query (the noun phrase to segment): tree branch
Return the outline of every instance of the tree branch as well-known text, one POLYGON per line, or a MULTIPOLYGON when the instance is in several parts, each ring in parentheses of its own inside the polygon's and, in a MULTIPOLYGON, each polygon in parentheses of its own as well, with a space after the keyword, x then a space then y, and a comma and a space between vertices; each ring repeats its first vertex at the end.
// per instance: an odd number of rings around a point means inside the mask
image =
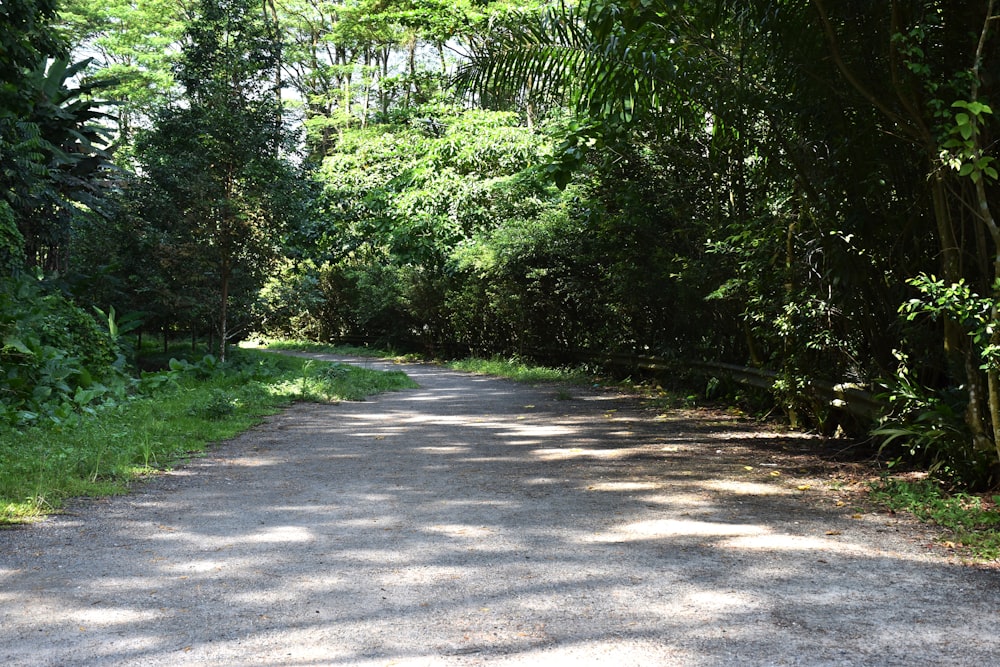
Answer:
POLYGON ((852 87, 876 108, 910 135, 912 139, 920 140, 924 138, 909 125, 904 117, 898 114, 876 97, 854 74, 844 61, 839 48, 837 37, 822 0, 812 0, 818 14, 830 49, 831 55, 838 70, 852 87))

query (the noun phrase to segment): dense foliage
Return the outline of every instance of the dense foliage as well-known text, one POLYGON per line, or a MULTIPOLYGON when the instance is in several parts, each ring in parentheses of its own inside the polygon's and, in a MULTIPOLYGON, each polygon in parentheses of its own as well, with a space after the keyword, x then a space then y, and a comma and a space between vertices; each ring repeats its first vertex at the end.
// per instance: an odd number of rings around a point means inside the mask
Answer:
MULTIPOLYGON (((201 0, 181 3, 68 1, 16 0, 0 7, 0 151, 0 261, 5 275, 39 274, 25 303, 45 302, 75 322, 80 309, 141 313, 144 331, 213 337, 220 346, 253 333, 327 340, 351 335, 447 355, 455 351, 565 359, 592 352, 657 354, 687 368, 700 360, 753 368, 770 381, 770 400, 798 426, 876 432, 888 456, 917 460, 957 483, 993 485, 1000 458, 1000 225, 994 220, 998 174, 993 155, 999 41, 993 2, 713 0, 520 4, 399 0, 201 0), (836 385, 881 394, 881 421, 848 420, 841 403, 816 388, 836 385), (71 64, 73 52, 97 55, 91 64, 71 64)), ((83 359, 67 342, 5 333, 5 364, 22 364, 28 339, 83 359)), ((4 331, 26 331, 35 311, 27 304, 4 331)), ((7 411, 30 411, 10 394, 7 411)))

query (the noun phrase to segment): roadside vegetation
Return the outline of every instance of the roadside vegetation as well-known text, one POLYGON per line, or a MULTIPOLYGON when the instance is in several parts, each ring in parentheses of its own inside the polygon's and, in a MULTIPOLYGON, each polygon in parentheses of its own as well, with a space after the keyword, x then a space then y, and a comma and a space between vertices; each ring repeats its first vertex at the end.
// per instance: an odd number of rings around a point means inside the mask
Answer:
POLYGON ((484 359, 470 357, 446 363, 449 367, 453 369, 508 378, 518 382, 529 383, 553 383, 586 384, 594 381, 594 375, 581 368, 567 367, 554 368, 536 364, 514 357, 509 358, 495 357, 484 359))
POLYGON ((234 437, 294 401, 334 402, 344 400, 361 400, 372 394, 416 386, 401 372, 386 373, 342 364, 333 364, 296 357, 240 349, 224 364, 208 354, 195 361, 171 358, 165 370, 142 374, 122 396, 82 411, 71 412, 63 419, 0 432, 0 524, 23 522, 60 509, 66 497, 122 494, 135 480, 171 467, 189 457, 198 455, 211 443, 234 437))
POLYGON ((997 508, 1000 503, 1000 496, 991 494, 972 494, 961 491, 947 491, 934 479, 920 479, 914 480, 884 477, 879 482, 872 484, 870 495, 873 500, 890 510, 909 512, 923 522, 939 527, 945 532, 938 540, 941 544, 962 554, 985 560, 1000 560, 1000 513, 997 508))

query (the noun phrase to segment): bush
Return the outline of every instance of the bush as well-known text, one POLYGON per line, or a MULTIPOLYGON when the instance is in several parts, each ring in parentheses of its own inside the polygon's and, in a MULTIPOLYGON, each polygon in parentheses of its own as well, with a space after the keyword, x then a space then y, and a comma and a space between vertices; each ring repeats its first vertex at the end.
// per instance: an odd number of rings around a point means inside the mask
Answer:
POLYGON ((66 419, 107 395, 114 380, 123 387, 120 358, 115 341, 109 333, 101 330, 94 318, 57 293, 45 293, 37 280, 24 277, 0 281, 0 390, 0 424, 19 425, 45 419, 58 422, 66 419))

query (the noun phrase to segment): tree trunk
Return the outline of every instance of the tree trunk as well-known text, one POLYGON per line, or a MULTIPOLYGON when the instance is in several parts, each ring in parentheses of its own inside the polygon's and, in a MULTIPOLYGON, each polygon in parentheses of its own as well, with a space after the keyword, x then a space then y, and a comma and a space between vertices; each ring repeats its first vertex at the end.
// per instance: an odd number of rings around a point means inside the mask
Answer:
MULTIPOLYGON (((996 324, 1000 319, 1000 290, 997 285, 1000 278, 1000 229, 992 213, 985 187, 987 176, 984 172, 973 172, 976 198, 976 212, 982 224, 989 232, 994 248, 993 277, 991 288, 992 305, 990 315, 994 327, 989 340, 991 346, 1000 346, 1000 331, 997 331, 996 324)), ((992 443, 997 455, 995 462, 1000 462, 1000 370, 994 360, 986 359, 989 415, 992 428, 992 443)), ((987 7, 986 14, 973 63, 971 81, 970 102, 977 102, 979 97, 980 71, 982 56, 990 25, 994 18, 993 14, 994 0, 990 0, 987 7)), ((977 120, 977 114, 973 113, 971 119, 973 130, 971 134, 973 154, 977 158, 984 154, 977 120)), ((989 449, 989 442, 983 439, 975 444, 980 449, 989 449)))
POLYGON ((225 362, 226 358, 227 342, 229 337, 228 324, 228 302, 230 282, 228 266, 223 269, 221 285, 221 297, 219 323, 219 332, 220 336, 219 347, 219 358, 221 362, 225 362))
MULTIPOLYGON (((961 250, 955 235, 945 178, 939 167, 939 141, 924 116, 923 107, 905 93, 899 76, 906 68, 894 46, 890 46, 890 66, 896 98, 904 110, 900 113, 864 85, 842 59, 835 30, 828 16, 824 0, 812 0, 828 43, 832 60, 848 84, 897 127, 899 133, 918 145, 927 157, 930 173, 928 178, 941 260, 942 276, 947 284, 956 284, 962 279, 961 250)), ((952 371, 959 378, 963 378, 969 395, 965 418, 973 437, 973 448, 982 449, 991 447, 990 427, 983 410, 984 398, 992 413, 995 403, 994 430, 1000 417, 1000 377, 991 378, 987 375, 985 388, 977 354, 960 322, 945 317, 943 346, 952 371)), ((994 1, 990 0, 973 68, 973 101, 976 96, 979 61, 991 18, 994 1)), ((903 29, 899 3, 894 1, 891 5, 891 34, 900 33, 903 29)))

